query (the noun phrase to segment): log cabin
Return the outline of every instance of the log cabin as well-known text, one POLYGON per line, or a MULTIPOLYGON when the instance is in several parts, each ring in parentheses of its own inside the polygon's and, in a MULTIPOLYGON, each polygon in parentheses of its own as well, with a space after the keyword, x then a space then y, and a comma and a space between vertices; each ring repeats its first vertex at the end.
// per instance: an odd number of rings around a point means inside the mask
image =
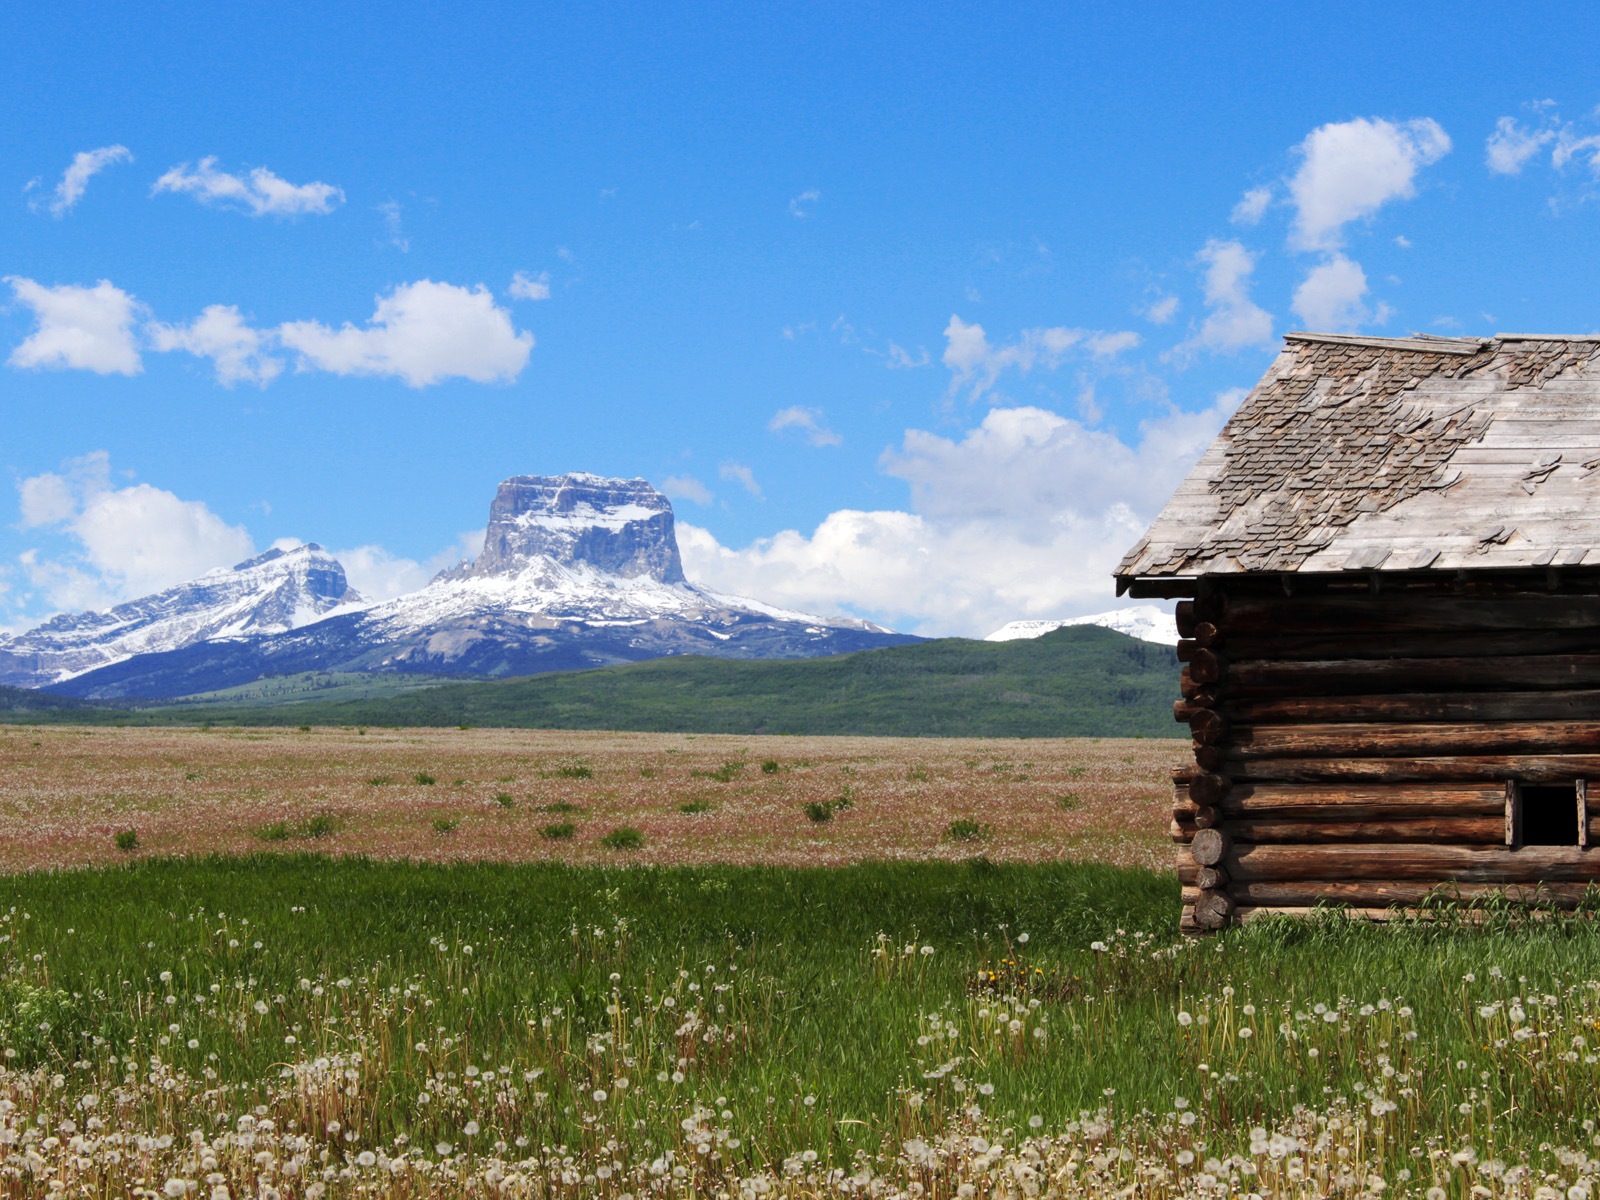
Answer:
POLYGON ((1476 903, 1498 894, 1538 906, 1574 907, 1600 894, 1600 548, 1600 336, 1376 337, 1295 333, 1116 573, 1119 594, 1177 600, 1181 696, 1174 713, 1193 733, 1193 763, 1175 772, 1172 835, 1178 846, 1183 928, 1202 932, 1268 913, 1302 913, 1333 904, 1380 920, 1441 896, 1476 903))

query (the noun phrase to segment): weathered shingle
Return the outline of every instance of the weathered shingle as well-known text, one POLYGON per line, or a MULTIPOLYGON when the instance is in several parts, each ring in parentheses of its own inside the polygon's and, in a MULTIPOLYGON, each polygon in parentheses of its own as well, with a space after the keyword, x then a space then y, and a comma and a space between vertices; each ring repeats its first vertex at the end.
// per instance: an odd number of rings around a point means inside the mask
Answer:
POLYGON ((1529 566, 1558 562, 1600 543, 1600 339, 1505 335, 1489 339, 1369 338, 1291 333, 1282 352, 1116 574, 1122 578, 1234 573, 1245 570, 1310 571, 1529 566))

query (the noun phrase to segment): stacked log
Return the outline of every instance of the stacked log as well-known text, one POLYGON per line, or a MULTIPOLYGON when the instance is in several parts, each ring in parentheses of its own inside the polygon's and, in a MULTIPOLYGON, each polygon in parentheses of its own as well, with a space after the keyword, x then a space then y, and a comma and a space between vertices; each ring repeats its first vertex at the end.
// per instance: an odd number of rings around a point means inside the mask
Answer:
POLYGON ((1587 583, 1581 593, 1501 580, 1484 586, 1425 578, 1379 592, 1362 580, 1295 581, 1295 595, 1285 595, 1281 581, 1246 577, 1236 581, 1202 580, 1196 597, 1177 604, 1181 693, 1173 713, 1193 734, 1194 765, 1175 773, 1171 833, 1178 846, 1184 928, 1204 931, 1268 912, 1303 912, 1328 903, 1378 915, 1444 895, 1474 904, 1499 894, 1552 907, 1573 907, 1600 878, 1600 856, 1590 857, 1586 845, 1600 842, 1600 815, 1588 816, 1582 780, 1600 775, 1600 598, 1587 583), (1523 846, 1511 817, 1519 786, 1551 784, 1574 786, 1573 845, 1523 846))

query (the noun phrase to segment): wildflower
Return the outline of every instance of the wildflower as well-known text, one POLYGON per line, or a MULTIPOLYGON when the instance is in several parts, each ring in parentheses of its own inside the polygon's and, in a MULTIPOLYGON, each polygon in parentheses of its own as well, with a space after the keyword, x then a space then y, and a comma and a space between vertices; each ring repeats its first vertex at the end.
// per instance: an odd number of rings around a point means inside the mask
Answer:
POLYGON ((358 1154, 356 1161, 358 1165, 365 1168, 370 1168, 377 1162, 376 1156, 371 1150, 365 1150, 358 1154))
POLYGON ((187 1181, 180 1178, 172 1177, 165 1182, 163 1190, 167 1197, 176 1198, 186 1195, 188 1188, 187 1181))
POLYGON ((479 1123, 475 1120, 470 1120, 465 1124, 463 1132, 468 1138, 475 1137, 480 1131, 479 1123))
POLYGON ((1029 1117, 1028 1123, 1031 1128, 1036 1130, 1042 1127, 1044 1122, 1042 1116, 1035 1114, 1029 1117))
POLYGON ((1177 1021, 1180 1026, 1187 1027, 1193 1023, 1193 1017, 1188 1011, 1179 1011, 1177 1015, 1177 1021))

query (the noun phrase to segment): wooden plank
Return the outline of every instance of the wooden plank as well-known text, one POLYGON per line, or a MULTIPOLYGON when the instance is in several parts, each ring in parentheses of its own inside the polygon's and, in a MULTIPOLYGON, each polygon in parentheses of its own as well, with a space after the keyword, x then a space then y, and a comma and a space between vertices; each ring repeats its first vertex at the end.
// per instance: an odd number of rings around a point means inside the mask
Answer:
POLYGON ((1520 755, 1458 756, 1356 759, 1326 758, 1269 759, 1230 763, 1229 774, 1234 781, 1257 783, 1387 783, 1501 781, 1515 777, 1529 783, 1563 783, 1578 778, 1600 778, 1600 754, 1520 755))
POLYGON ((1414 723, 1347 723, 1294 725, 1234 726, 1222 751, 1226 760, 1335 756, 1348 757, 1389 757, 1463 754, 1568 753, 1600 753, 1600 720, 1582 721, 1414 723))
POLYGON ((1527 585, 1511 585, 1514 594, 1477 596, 1415 595, 1400 593, 1361 594, 1351 597, 1319 596, 1274 596, 1228 595, 1219 625, 1230 640, 1246 634, 1264 635, 1362 632, 1423 633, 1532 629, 1600 629, 1600 596, 1547 595, 1527 590, 1527 585))
POLYGON ((1275 844, 1361 843, 1492 844, 1501 841, 1504 820, 1500 814, 1486 816, 1353 820, 1234 819, 1227 824, 1227 831, 1236 843, 1275 844))
MULTIPOLYGON (((1360 881, 1245 881, 1230 881, 1229 891, 1239 905, 1313 907, 1319 904, 1349 904, 1361 907, 1413 906, 1442 903, 1467 905, 1498 901, 1554 909, 1570 909, 1600 900, 1600 893, 1585 883, 1505 884, 1485 883, 1440 883, 1425 881, 1364 880, 1360 881)), ((1199 889, 1192 885, 1182 888, 1185 904, 1199 889)))
POLYGON ((1498 782, 1488 784, 1322 785, 1272 784, 1240 784, 1231 789, 1220 804, 1225 817, 1352 820, 1383 820, 1440 817, 1497 817, 1503 813, 1503 786, 1498 782))
POLYGON ((1551 691, 1482 691, 1445 693, 1439 692, 1321 696, 1289 696, 1231 700, 1224 705, 1227 715, 1242 724, 1376 722, 1395 720, 1430 721, 1517 721, 1579 719, 1600 719, 1600 689, 1551 691))
POLYGON ((1461 657, 1366 660, 1355 659, 1284 662, 1243 661, 1227 664, 1228 689, 1243 695, 1268 695, 1371 692, 1390 690, 1414 692, 1440 688, 1483 689, 1487 686, 1529 690, 1567 690, 1600 686, 1600 654, 1559 654, 1528 656, 1508 656, 1487 660, 1461 657))
MULTIPOLYGON (((1298 660, 1438 658, 1449 657, 1475 658, 1580 653, 1594 651, 1600 642, 1595 629, 1566 629, 1385 632, 1349 629, 1333 633, 1237 635, 1228 638, 1229 655, 1233 660, 1294 661, 1298 660)), ((1200 644, 1196 641, 1190 644, 1191 651, 1200 644)))
POLYGON ((1600 856, 1576 847, 1530 846, 1512 849, 1502 846, 1471 847, 1410 844, 1371 845, 1339 844, 1310 846, 1236 845, 1220 864, 1236 882, 1309 881, 1346 882, 1365 879, 1397 881, 1516 883, 1530 885, 1541 882, 1600 883, 1600 856))

